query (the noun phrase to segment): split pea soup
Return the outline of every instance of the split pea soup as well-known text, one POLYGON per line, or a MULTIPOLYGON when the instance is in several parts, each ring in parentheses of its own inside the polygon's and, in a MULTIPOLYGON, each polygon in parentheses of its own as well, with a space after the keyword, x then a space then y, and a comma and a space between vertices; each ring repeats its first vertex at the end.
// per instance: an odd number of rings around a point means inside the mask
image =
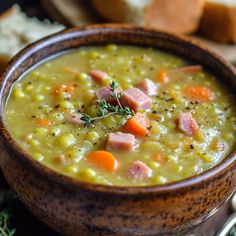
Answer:
POLYGON ((146 186, 162 184, 180 180, 204 172, 223 160, 235 147, 236 127, 236 116, 235 99, 214 76, 205 71, 200 65, 193 64, 177 56, 156 49, 119 45, 85 47, 69 52, 42 64, 27 73, 14 84, 5 109, 5 121, 11 134, 23 149, 27 151, 33 158, 49 168, 68 176, 85 181, 107 185, 122 186, 146 186))

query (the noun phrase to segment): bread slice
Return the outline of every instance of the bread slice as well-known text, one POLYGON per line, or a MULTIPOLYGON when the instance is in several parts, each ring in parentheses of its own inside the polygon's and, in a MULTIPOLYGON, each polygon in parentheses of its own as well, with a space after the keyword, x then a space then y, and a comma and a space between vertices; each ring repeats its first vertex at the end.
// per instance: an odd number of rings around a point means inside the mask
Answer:
POLYGON ((92 3, 96 11, 107 20, 114 22, 130 23, 145 26, 151 27, 162 30, 167 30, 171 32, 178 33, 190 33, 195 31, 198 27, 201 16, 203 11, 204 1, 202 0, 137 0, 92 0, 92 3))
POLYGON ((0 16, 0 46, 1 44, 0 51, 0 69, 4 67, 11 58, 18 52, 28 44, 48 35, 62 30, 64 26, 57 24, 53 24, 48 21, 41 22, 35 18, 30 18, 25 15, 20 9, 18 5, 15 5, 2 14, 0 16))
POLYGON ((200 26, 200 30, 204 36, 206 36, 211 39, 222 42, 229 43, 236 43, 236 0, 207 0, 205 6, 203 16, 201 20, 200 26))

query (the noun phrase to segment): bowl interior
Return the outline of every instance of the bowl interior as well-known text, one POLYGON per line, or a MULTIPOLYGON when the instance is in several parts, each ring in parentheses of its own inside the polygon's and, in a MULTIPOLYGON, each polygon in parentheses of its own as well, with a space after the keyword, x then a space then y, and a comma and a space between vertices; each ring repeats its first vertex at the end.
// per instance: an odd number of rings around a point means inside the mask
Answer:
MULTIPOLYGON (((25 73, 36 65, 61 53, 83 46, 107 44, 111 43, 131 45, 156 48, 173 53, 203 66, 217 77, 228 89, 230 93, 235 93, 236 89, 236 71, 233 66, 223 60, 223 59, 197 43, 178 36, 162 32, 158 32, 154 30, 131 26, 109 25, 94 25, 94 26, 80 27, 66 30, 43 39, 29 46, 18 54, 10 63, 2 75, 3 81, 1 81, 0 102, 0 127, 2 134, 4 140, 13 152, 20 156, 19 160, 23 161, 31 168, 36 168, 41 174, 46 172, 49 177, 61 183, 68 183, 76 185, 82 185, 93 189, 95 184, 90 184, 75 180, 52 171, 30 158, 19 146, 10 135, 6 128, 4 121, 4 112, 5 106, 12 84, 25 73)), ((184 187, 213 176, 229 165, 236 159, 235 150, 222 162, 215 167, 197 176, 180 181, 155 187, 129 187, 130 190, 142 192, 147 190, 154 191, 160 190, 161 191, 184 187)), ((96 188, 100 190, 107 190, 111 187, 96 185, 96 188)), ((112 187, 118 189, 116 191, 125 192, 128 187, 112 187)))

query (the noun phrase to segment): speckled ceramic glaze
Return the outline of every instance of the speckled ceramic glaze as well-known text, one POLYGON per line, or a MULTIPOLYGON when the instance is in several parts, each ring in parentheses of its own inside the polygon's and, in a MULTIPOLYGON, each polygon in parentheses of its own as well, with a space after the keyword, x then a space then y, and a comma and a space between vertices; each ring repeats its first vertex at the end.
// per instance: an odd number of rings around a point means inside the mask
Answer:
POLYGON ((71 236, 98 235, 104 236, 109 235, 164 235, 168 236, 181 235, 204 220, 216 211, 229 197, 236 185, 236 151, 232 152, 224 161, 212 169, 200 175, 178 182, 155 187, 113 187, 91 184, 66 177, 51 170, 34 160, 22 150, 7 131, 4 120, 4 108, 12 83, 31 67, 45 59, 54 55, 80 46, 113 43, 148 46, 170 51, 205 66, 228 86, 230 92, 236 91, 236 72, 234 68, 218 56, 191 41, 165 33, 130 26, 108 25, 97 25, 85 27, 70 29, 41 40, 25 49, 15 57, 2 75, 0 106, 1 153, 0 164, 7 181, 20 198, 36 216, 48 225, 60 233, 71 236))

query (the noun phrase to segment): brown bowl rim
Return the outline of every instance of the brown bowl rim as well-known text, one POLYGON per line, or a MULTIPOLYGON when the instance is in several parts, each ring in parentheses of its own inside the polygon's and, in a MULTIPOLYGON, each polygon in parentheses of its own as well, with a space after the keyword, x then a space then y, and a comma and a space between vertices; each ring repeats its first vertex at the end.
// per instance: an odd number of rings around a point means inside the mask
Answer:
MULTIPOLYGON (((104 193, 125 195, 144 194, 158 194, 162 195, 166 194, 170 194, 174 192, 181 192, 190 189, 196 189, 201 185, 217 177, 226 169, 232 165, 235 165, 236 155, 236 149, 226 156, 225 159, 212 168, 199 174, 182 180, 160 185, 144 186, 112 186, 86 182, 72 177, 61 174, 33 159, 15 140, 8 131, 4 119, 4 112, 1 111, 0 118, 0 134, 7 145, 10 151, 17 155, 17 161, 21 162, 23 166, 40 175, 40 177, 59 184, 67 189, 75 190, 76 191, 80 189, 104 193)), ((2 98, 3 92, 6 82, 14 71, 15 66, 23 60, 28 57, 31 50, 45 46, 55 39, 63 35, 67 35, 70 36, 70 34, 82 31, 95 31, 95 34, 99 32, 95 30, 111 30, 114 34, 114 30, 135 30, 140 31, 143 33, 152 33, 166 36, 181 41, 186 44, 197 48, 206 52, 234 74, 236 80, 236 70, 233 65, 228 62, 220 56, 203 45, 196 40, 163 31, 156 30, 151 28, 122 24, 94 24, 96 25, 80 26, 63 30, 59 32, 43 38, 29 45, 19 52, 8 64, 1 75, 0 88, 0 106, 3 106, 2 98)), ((46 60, 51 57, 49 56, 46 60)))

